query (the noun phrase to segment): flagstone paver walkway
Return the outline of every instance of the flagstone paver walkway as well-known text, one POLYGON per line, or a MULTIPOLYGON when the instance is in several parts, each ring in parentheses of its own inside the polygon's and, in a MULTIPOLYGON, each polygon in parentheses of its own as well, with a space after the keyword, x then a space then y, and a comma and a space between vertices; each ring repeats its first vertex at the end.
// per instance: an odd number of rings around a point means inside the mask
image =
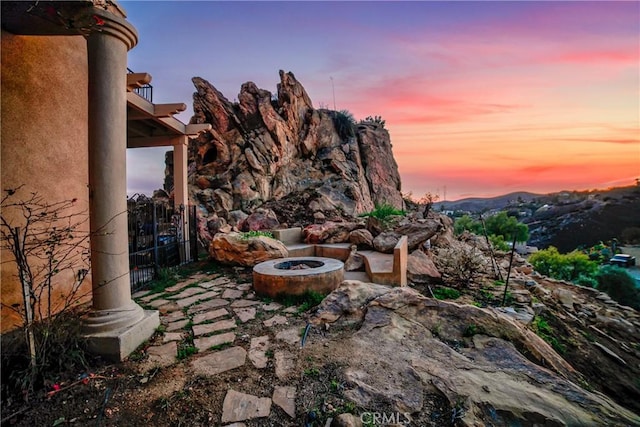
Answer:
POLYGON ((160 292, 145 290, 137 292, 133 296, 141 305, 159 310, 164 333, 161 340, 147 349, 147 359, 143 365, 145 370, 169 366, 178 362, 179 348, 194 346, 198 353, 189 356, 188 362, 196 374, 213 377, 246 365, 254 369, 272 369, 282 384, 274 384, 269 398, 243 393, 242 384, 235 385, 225 395, 222 413, 219 418, 225 426, 243 426, 243 421, 270 416, 272 404, 280 408, 293 419, 296 415, 295 406, 296 388, 287 385, 286 380, 291 375, 298 356, 294 350, 300 348, 300 333, 304 330, 305 322, 298 314, 297 306, 287 307, 275 302, 263 302, 256 298, 251 283, 237 283, 225 276, 198 274, 160 292), (271 349, 276 341, 290 349, 271 349))

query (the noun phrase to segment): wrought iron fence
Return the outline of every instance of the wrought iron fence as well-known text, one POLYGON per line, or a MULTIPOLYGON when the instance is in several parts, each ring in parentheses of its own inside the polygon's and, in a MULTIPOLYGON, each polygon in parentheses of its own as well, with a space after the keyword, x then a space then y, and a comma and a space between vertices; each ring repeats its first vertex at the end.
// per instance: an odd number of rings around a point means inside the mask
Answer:
MULTIPOLYGON (((153 102, 153 86, 148 83, 138 88, 135 88, 133 91, 150 102, 153 102)), ((134 71, 128 68, 127 69, 127 73, 130 74, 134 73, 134 71)))
POLYGON ((127 200, 128 217, 130 280, 132 292, 139 290, 147 283, 157 277, 161 269, 185 264, 197 259, 196 218, 195 206, 182 207, 175 209, 167 203, 156 202, 144 195, 135 195, 127 200), (185 218, 188 222, 189 235, 184 235, 185 218))

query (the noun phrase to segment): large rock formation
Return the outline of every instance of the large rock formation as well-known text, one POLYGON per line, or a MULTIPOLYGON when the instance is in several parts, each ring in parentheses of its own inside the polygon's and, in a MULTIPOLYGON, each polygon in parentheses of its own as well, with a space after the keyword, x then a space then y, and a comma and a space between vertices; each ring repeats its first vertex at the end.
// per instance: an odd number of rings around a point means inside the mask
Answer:
MULTIPOLYGON (((389 134, 378 122, 363 122, 356 124, 343 113, 321 109, 314 109, 311 100, 303 87, 290 72, 281 71, 276 95, 249 82, 242 85, 237 102, 232 103, 212 85, 198 76, 192 79, 197 91, 193 97, 194 115, 189 123, 212 123, 212 130, 203 133, 196 139, 189 141, 190 198, 201 204, 200 214, 209 222, 217 217, 229 220, 231 211, 241 210, 249 213, 266 202, 303 194, 304 209, 312 213, 337 211, 350 216, 372 210, 375 204, 389 203, 401 209, 400 177, 392 152, 389 134)), ((288 218, 279 218, 281 222, 289 222, 288 218)))
POLYGON ((608 426, 640 425, 640 417, 617 404, 603 394, 580 387, 581 375, 544 341, 521 323, 510 318, 495 308, 482 308, 430 299, 407 287, 392 288, 353 281, 346 281, 324 300, 310 320, 314 324, 335 332, 319 342, 312 342, 310 351, 319 358, 331 354, 331 360, 341 367, 345 382, 344 395, 360 407, 373 407, 382 412, 398 412, 413 425, 446 425, 479 426, 483 425, 608 426), (443 395, 451 408, 450 414, 442 414, 432 410, 431 401, 443 395))

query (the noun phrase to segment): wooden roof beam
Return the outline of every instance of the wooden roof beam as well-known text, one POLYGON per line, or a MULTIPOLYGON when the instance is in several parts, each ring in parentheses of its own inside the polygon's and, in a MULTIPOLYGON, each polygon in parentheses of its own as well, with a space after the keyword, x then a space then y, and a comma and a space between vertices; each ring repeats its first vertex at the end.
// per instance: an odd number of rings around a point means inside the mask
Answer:
POLYGON ((177 135, 196 135, 200 132, 211 129, 211 124, 190 124, 186 125, 177 119, 171 116, 163 117, 159 117, 155 116, 155 105, 133 92, 127 94, 127 102, 130 109, 129 115, 133 121, 141 121, 140 114, 148 114, 148 119, 158 123, 158 126, 164 128, 167 133, 173 133, 177 135))
POLYGON ((172 103, 168 104, 154 104, 154 117, 169 117, 173 115, 186 110, 187 106, 183 103, 172 103))
POLYGON ((206 124, 189 124, 185 125, 185 134, 191 136, 197 135, 200 132, 212 129, 212 125, 208 123, 204 123, 206 124))
POLYGON ((147 73, 127 73, 127 90, 130 92, 137 88, 141 88, 145 85, 150 83, 152 79, 151 75, 147 73))
POLYGON ((179 145, 183 143, 184 136, 154 136, 150 137, 129 137, 127 140, 127 148, 134 148, 157 147, 167 147, 179 145))

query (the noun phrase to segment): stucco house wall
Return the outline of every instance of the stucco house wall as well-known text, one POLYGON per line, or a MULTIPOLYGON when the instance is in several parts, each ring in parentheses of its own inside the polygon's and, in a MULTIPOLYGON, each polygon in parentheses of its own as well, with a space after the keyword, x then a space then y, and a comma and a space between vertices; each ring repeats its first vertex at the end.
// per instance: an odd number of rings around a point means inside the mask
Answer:
MULTIPOLYGON (((82 230, 85 235, 89 231, 88 174, 88 107, 87 92, 88 82, 87 43, 83 36, 20 36, 1 30, 1 173, 0 190, 5 194, 4 190, 22 185, 21 194, 27 195, 31 192, 37 192, 50 202, 76 199, 73 212, 84 212, 87 218, 82 230)), ((22 302, 22 293, 12 253, 1 249, 1 333, 21 325, 21 318, 7 306, 22 302)), ((76 281, 74 272, 56 276, 56 291, 63 292, 76 281)), ((89 274, 85 280, 80 292, 89 299, 91 295, 91 283, 89 274)), ((6 216, 10 211, 3 211, 6 216)), ((20 220, 14 216, 13 221, 20 220)))

